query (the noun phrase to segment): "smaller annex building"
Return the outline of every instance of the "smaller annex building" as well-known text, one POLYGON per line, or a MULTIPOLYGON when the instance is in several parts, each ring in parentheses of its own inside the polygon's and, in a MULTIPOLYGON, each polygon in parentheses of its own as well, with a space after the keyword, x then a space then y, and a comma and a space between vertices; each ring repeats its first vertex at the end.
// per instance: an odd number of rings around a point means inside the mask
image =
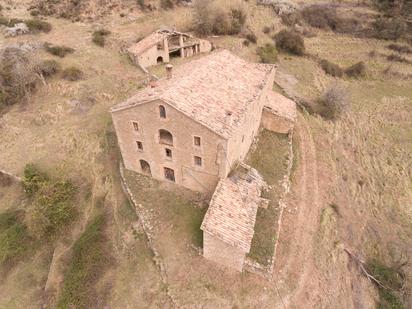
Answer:
POLYGON ((134 63, 144 68, 163 63, 168 63, 173 57, 182 58, 190 57, 201 53, 206 53, 212 51, 212 46, 209 41, 196 38, 186 33, 179 32, 169 28, 164 28, 154 32, 141 40, 132 46, 128 48, 127 52, 134 63))
POLYGON ((257 171, 245 164, 241 163, 239 167, 230 175, 219 182, 213 195, 207 212, 202 223, 201 228, 203 231, 203 254, 205 258, 239 271, 242 271, 246 254, 250 251, 258 207, 262 206, 267 207, 268 200, 261 197, 262 190, 267 186, 262 177, 257 171))

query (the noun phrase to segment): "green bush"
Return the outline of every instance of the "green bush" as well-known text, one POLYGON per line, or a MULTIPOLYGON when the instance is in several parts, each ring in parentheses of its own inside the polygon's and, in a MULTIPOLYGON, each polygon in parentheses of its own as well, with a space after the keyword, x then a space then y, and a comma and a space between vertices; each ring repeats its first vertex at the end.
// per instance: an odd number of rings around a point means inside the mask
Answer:
POLYGON ((345 74, 350 77, 356 77, 354 78, 362 77, 366 75, 366 71, 367 69, 366 64, 362 61, 351 66, 345 70, 345 74))
POLYGON ((51 31, 52 29, 52 27, 50 23, 43 21, 39 19, 32 19, 28 20, 25 20, 24 22, 32 32, 43 32, 47 33, 51 31))
POLYGON ((75 243, 72 250, 72 256, 69 262, 68 269, 64 276, 63 287, 58 304, 58 308, 92 308, 95 304, 94 302, 96 295, 95 285, 105 266, 109 262, 108 253, 106 247, 107 241, 104 234, 105 220, 104 215, 98 215, 92 222, 88 224, 85 230, 79 239, 75 243))
POLYGON ((40 238, 45 236, 52 237, 62 230, 74 220, 76 214, 72 199, 73 199, 75 189, 71 183, 66 181, 60 181, 56 182, 50 182, 42 186, 33 198, 32 203, 26 212, 26 222, 31 235, 37 238, 40 238))
POLYGON ((44 60, 37 65, 37 69, 36 69, 38 73, 45 77, 50 77, 56 74, 61 70, 61 66, 60 65, 57 61, 53 60, 44 60))
POLYGON ((276 43, 276 46, 278 50, 282 50, 296 55, 303 55, 305 52, 304 40, 302 36, 303 35, 301 35, 295 31, 287 30, 283 30, 276 34, 274 38, 276 43))
POLYGON ((329 75, 336 77, 342 77, 344 72, 343 71, 338 65, 331 62, 327 60, 323 59, 320 61, 320 65, 324 72, 329 75))
POLYGON ((83 70, 82 72, 79 68, 72 66, 67 68, 62 71, 62 75, 63 79, 65 79, 69 81, 76 81, 81 79, 84 77, 83 70))
POLYGON ((266 46, 260 47, 257 49, 257 53, 259 56, 262 63, 276 63, 277 61, 277 51, 274 45, 268 43, 264 45, 266 46))
POLYGON ((70 54, 74 52, 75 50, 72 48, 66 46, 52 45, 49 43, 45 43, 44 46, 45 50, 49 53, 53 55, 57 56, 61 58, 65 57, 68 54, 70 54))
POLYGON ((47 175, 39 170, 36 166, 32 164, 29 164, 25 166, 23 179, 22 180, 22 185, 25 193, 30 197, 34 195, 41 187, 49 181, 49 179, 47 175))
POLYGON ((68 181, 55 181, 50 179, 47 175, 36 168, 32 163, 26 166, 22 183, 24 190, 30 199, 31 203, 26 212, 25 216, 28 229, 33 236, 40 238, 45 235, 52 236, 69 224, 75 218, 75 210, 73 205, 73 201, 75 190, 74 186, 68 181))
POLYGON ((101 47, 104 47, 105 45, 105 37, 111 33, 110 31, 104 29, 101 29, 94 31, 92 37, 92 41, 97 45, 101 47))

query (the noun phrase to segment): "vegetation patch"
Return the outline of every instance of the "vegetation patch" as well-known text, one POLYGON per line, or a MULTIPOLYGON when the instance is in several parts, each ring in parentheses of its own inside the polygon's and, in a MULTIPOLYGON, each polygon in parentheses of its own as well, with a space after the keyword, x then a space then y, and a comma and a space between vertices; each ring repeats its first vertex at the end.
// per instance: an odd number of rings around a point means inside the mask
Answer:
POLYGON ((397 44, 393 43, 386 46, 389 49, 395 51, 399 53, 410 54, 412 53, 412 49, 407 45, 405 45, 397 44))
POLYGON ((259 136, 256 149, 248 155, 247 164, 258 170, 265 180, 273 188, 264 193, 263 197, 271 200, 267 208, 258 208, 255 226, 255 230, 250 251, 249 256, 263 265, 269 265, 273 255, 274 245, 276 240, 277 222, 279 214, 278 204, 282 188, 280 184, 287 171, 288 140, 286 135, 275 133, 264 129, 259 136))
POLYGON ((58 308, 93 308, 96 304, 97 293, 95 287, 97 282, 100 277, 105 266, 110 260, 110 256, 107 247, 107 240, 104 233, 105 223, 105 218, 102 213, 93 219, 87 226, 85 230, 78 240, 74 244, 72 250, 72 256, 69 262, 67 271, 66 271, 63 283, 63 287, 58 304, 58 308))
POLYGON ((72 66, 67 68, 62 71, 62 78, 69 81, 76 81, 81 80, 84 76, 84 74, 82 70, 74 66, 72 66))
POLYGON ((345 70, 345 74, 350 77, 356 78, 363 77, 366 75, 367 68, 365 63, 362 61, 359 62, 349 67, 345 70))
POLYGON ((199 205, 195 200, 198 196, 195 197, 184 189, 173 191, 162 189, 159 185, 160 183, 147 177, 129 171, 125 171, 127 181, 138 203, 140 203, 147 209, 152 209, 158 211, 160 218, 160 222, 166 226, 173 225, 172 233, 176 240, 178 239, 180 243, 188 243, 197 247, 202 247, 203 243, 203 233, 200 227, 207 209, 203 204, 199 205))
POLYGON ((382 285, 377 285, 379 292, 379 301, 377 305, 378 309, 384 309, 388 308, 395 309, 401 309, 405 308, 402 302, 400 295, 400 291, 403 289, 405 280, 405 275, 401 268, 403 265, 396 267, 389 267, 384 264, 376 259, 370 259, 366 264, 368 272, 379 281, 382 285))
POLYGON ((92 42, 101 47, 104 47, 105 45, 106 36, 108 36, 111 32, 108 30, 104 29, 101 29, 94 31, 92 35, 92 42))
POLYGON ((10 263, 15 262, 20 258, 23 257, 29 248, 30 244, 30 238, 26 226, 21 222, 25 214, 21 211, 7 211, 0 214, 0 267, 10 263))
POLYGON ((29 198, 31 203, 26 212, 25 220, 30 233, 33 237, 40 238, 44 236, 52 237, 58 232, 63 230, 68 224, 72 222, 75 216, 75 209, 73 203, 75 188, 69 181, 61 180, 52 180, 46 174, 41 172, 33 165, 27 165, 24 172, 23 185, 24 190, 29 198))
POLYGON ((276 34, 274 38, 276 43, 276 46, 278 50, 282 50, 289 53, 301 56, 305 53, 304 39, 303 38, 298 32, 291 30, 283 30, 276 34))
POLYGON ((50 77, 56 74, 61 70, 61 66, 60 65, 57 61, 53 60, 45 60, 37 64, 36 71, 44 77, 50 77))
POLYGON ((277 61, 277 52, 276 47, 272 44, 267 43, 262 47, 257 48, 257 53, 262 63, 276 63, 277 61))
POLYGON ((22 19, 12 18, 8 18, 1 16, 0 17, 0 25, 2 25, 8 27, 14 27, 16 24, 24 22, 22 19))
POLYGON ((329 75, 336 77, 342 77, 344 73, 343 69, 341 69, 338 65, 331 62, 325 59, 323 59, 320 61, 320 65, 324 72, 329 75))
POLYGON ((55 56, 57 56, 61 58, 65 57, 66 55, 74 53, 75 50, 72 48, 65 46, 53 45, 49 43, 45 43, 44 46, 45 50, 49 53, 55 56))
POLYGON ((30 20, 25 20, 24 22, 30 30, 31 31, 36 33, 37 32, 43 32, 47 33, 51 31, 52 29, 52 28, 51 24, 45 21, 38 19, 28 19, 30 20))
POLYGON ((410 63, 410 61, 406 58, 403 56, 396 54, 391 54, 386 57, 388 61, 395 62, 406 63, 410 63))

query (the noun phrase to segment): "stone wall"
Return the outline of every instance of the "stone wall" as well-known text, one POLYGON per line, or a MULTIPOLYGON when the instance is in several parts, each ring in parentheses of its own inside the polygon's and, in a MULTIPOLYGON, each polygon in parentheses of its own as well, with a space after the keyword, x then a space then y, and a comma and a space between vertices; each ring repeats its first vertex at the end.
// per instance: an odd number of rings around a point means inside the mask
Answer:
POLYGON ((245 252, 224 242, 212 235, 206 232, 203 232, 203 254, 205 258, 212 261, 238 271, 242 271, 244 263, 245 257, 245 252))
POLYGON ((272 91, 274 80, 275 68, 273 68, 269 75, 267 82, 258 98, 256 98, 256 102, 250 103, 251 109, 245 113, 245 120, 242 125, 238 128, 235 133, 229 141, 228 148, 228 152, 227 159, 231 165, 239 161, 243 161, 247 154, 253 142, 256 135, 258 134, 261 121, 263 107, 267 99, 266 95, 268 91, 272 91))
POLYGON ((292 130, 294 126, 294 122, 291 121, 286 118, 278 116, 272 113, 271 111, 264 108, 262 114, 262 126, 266 129, 275 132, 282 133, 286 134, 292 130))
POLYGON ((212 193, 220 177, 226 176, 226 163, 223 157, 226 152, 226 140, 215 133, 169 105, 157 100, 126 109, 113 112, 112 116, 125 167, 136 172, 143 173, 141 167, 140 160, 145 160, 150 166, 152 177, 165 181, 164 166, 174 170, 176 183, 196 191, 212 193), (161 144, 159 140, 159 129, 165 129, 173 135, 173 146, 161 144), (163 105, 166 110, 166 118, 162 119, 159 115, 159 105, 163 105), (202 167, 195 166, 194 156, 202 157, 202 167), (194 136, 201 137, 201 146, 194 146, 194 136), (166 147, 172 151, 172 159, 166 156, 166 147), (134 130, 133 122, 137 122, 139 126, 139 132, 134 130), (137 141, 142 142, 143 150, 138 150, 137 141))

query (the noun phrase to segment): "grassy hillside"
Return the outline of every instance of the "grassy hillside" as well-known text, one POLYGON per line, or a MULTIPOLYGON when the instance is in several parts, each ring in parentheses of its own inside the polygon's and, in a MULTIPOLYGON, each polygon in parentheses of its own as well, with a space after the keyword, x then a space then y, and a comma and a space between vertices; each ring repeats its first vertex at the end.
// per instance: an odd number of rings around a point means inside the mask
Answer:
MULTIPOLYGON (((34 1, 47 4, 47 10, 33 14, 32 1, 1 2, 0 21, 4 26, 19 20, 38 18, 49 23, 52 28, 14 37, 1 37, 2 46, 23 44, 30 52, 30 78, 34 76, 35 85, 24 83, 24 100, 2 107, 0 118, 0 169, 22 176, 26 165, 33 162, 52 179, 69 179, 77 188, 73 206, 76 210, 66 233, 56 233, 52 241, 36 241, 26 234, 27 221, 19 214, 34 207, 19 182, 0 182, 0 245, 16 257, 12 263, 1 264, 0 307, 15 308, 78 304, 79 309, 100 298, 100 304, 115 308, 134 307, 164 307, 172 302, 189 307, 201 303, 228 308, 271 307, 285 303, 291 306, 335 307, 350 308, 358 307, 407 308, 412 305, 410 250, 412 243, 412 125, 412 57, 409 28, 396 40, 378 38, 373 25, 380 13, 373 6, 355 1, 339 1, 336 16, 330 11, 310 19, 311 12, 280 17, 277 8, 257 5, 255 1, 215 1, 208 16, 214 25, 206 36, 218 48, 225 48, 250 62, 275 61, 278 68, 275 89, 296 100, 302 107, 294 142, 295 162, 292 189, 279 245, 279 260, 273 282, 248 273, 238 275, 206 263, 194 250, 201 242, 201 235, 193 232, 199 225, 205 209, 196 207, 203 199, 180 190, 147 183, 133 174, 137 192, 143 192, 142 203, 155 202, 152 213, 154 227, 161 220, 168 223, 159 227, 157 244, 169 278, 164 282, 134 209, 122 192, 118 172, 119 155, 108 109, 140 90, 147 76, 130 62, 122 50, 164 24, 184 31, 199 30, 193 20, 197 8, 182 5, 160 10, 160 2, 152 1, 157 9, 141 9, 137 1, 90 1, 78 3, 71 1, 34 1), (297 219, 302 210, 297 207, 305 166, 308 139, 314 144, 317 184, 305 183, 311 195, 319 188, 319 209, 314 209, 315 221, 309 227, 297 219), (325 90, 338 83, 349 97, 350 106, 333 121, 323 116, 325 90), (275 43, 273 37, 283 29, 300 32, 305 48, 303 55, 296 55, 282 42, 275 43), (371 284, 344 249, 348 249, 363 261, 366 268, 391 290, 383 290, 371 284), (304 268, 292 268, 299 255, 315 262, 307 275, 304 268), (346 69, 361 61, 366 70, 354 78, 346 69), (103 46, 93 43, 93 33, 102 33, 102 29, 108 30, 103 46), (80 293, 78 275, 90 283, 85 294, 80 293), (179 201, 176 209, 163 212, 165 205, 173 206, 173 200, 179 201), (307 228, 304 237, 311 240, 302 243, 299 231, 307 228), (48 66, 42 66, 40 79, 37 64, 46 61, 48 66), (298 293, 301 288, 310 289, 310 295, 298 293)), ((164 66, 149 68, 158 76, 164 75, 164 66)), ((4 77, 9 67, 3 60, 0 73, 4 77)), ((191 59, 177 59, 172 62, 176 65, 191 59)))

